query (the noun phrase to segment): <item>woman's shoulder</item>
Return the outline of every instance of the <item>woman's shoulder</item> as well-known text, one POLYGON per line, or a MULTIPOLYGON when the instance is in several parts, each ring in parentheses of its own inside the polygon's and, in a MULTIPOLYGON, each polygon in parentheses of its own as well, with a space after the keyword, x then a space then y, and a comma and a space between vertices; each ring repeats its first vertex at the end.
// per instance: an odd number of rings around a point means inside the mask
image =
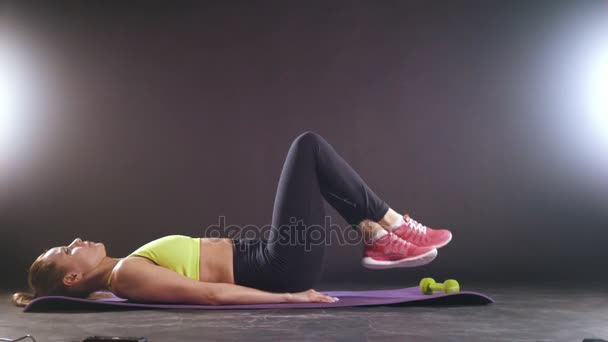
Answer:
POLYGON ((138 266, 148 264, 154 265, 153 261, 147 258, 141 256, 135 255, 130 255, 124 258, 123 258, 118 262, 116 264, 112 270, 113 275, 121 270, 131 270, 131 265, 138 266))
POLYGON ((128 273, 136 272, 138 267, 150 265, 155 265, 155 263, 149 259, 144 257, 130 255, 122 259, 116 263, 112 270, 110 274, 111 283, 112 285, 116 284, 118 274, 121 273, 123 274, 128 273))

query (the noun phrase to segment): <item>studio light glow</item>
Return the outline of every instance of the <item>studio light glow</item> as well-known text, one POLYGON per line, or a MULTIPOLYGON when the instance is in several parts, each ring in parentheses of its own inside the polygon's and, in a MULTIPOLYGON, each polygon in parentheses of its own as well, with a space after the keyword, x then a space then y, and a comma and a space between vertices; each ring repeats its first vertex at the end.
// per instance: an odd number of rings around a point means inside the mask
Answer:
MULTIPOLYGON (((608 19, 607 12, 597 11, 591 13, 585 10, 571 27, 571 44, 562 46, 568 46, 568 50, 562 50, 562 56, 567 56, 573 61, 572 68, 576 76, 572 79, 565 79, 561 82, 567 83, 571 82, 573 96, 568 100, 568 96, 558 100, 564 103, 566 108, 571 108, 569 126, 564 128, 572 131, 569 139, 564 139, 572 148, 573 153, 568 155, 564 162, 573 164, 573 174, 595 191, 608 191, 608 181, 606 177, 608 170, 608 19), (568 107, 568 101, 572 101, 573 107, 568 107)), ((564 150, 571 147, 565 145, 564 150)))
POLYGON ((588 75, 587 82, 588 86, 586 90, 588 94, 587 101, 587 108, 592 120, 592 124, 597 128, 597 134, 601 135, 608 144, 608 36, 606 43, 602 46, 598 46, 592 51, 590 61, 588 64, 588 75))
POLYGON ((28 129, 27 115, 28 103, 27 88, 28 70, 25 56, 23 55, 24 51, 15 45, 13 41, 4 37, 0 37, 0 160, 5 166, 8 161, 18 157, 25 142, 26 136, 28 129))

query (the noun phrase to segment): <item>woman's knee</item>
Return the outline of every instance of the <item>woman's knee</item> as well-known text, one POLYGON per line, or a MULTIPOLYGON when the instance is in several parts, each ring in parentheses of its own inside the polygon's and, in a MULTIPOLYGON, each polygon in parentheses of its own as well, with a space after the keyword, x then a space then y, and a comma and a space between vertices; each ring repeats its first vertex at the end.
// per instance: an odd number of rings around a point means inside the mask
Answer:
POLYGON ((302 133, 295 138, 293 142, 293 145, 300 145, 309 146, 317 144, 318 142, 323 140, 323 138, 318 134, 312 131, 307 131, 303 133, 302 133))
POLYGON ((325 144, 327 144, 323 138, 318 134, 311 131, 307 131, 302 133, 295 138, 290 147, 288 154, 295 156, 295 155, 300 156, 297 160, 307 160, 307 162, 316 160, 316 157, 324 147, 325 144))

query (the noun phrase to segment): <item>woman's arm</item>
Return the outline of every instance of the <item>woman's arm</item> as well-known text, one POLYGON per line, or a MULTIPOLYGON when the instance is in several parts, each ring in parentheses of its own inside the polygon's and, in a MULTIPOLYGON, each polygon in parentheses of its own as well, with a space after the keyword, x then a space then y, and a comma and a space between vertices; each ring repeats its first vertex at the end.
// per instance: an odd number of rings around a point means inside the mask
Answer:
POLYGON ((218 305, 227 304, 248 304, 294 302, 319 302, 332 303, 338 299, 310 290, 298 293, 272 293, 238 285, 223 283, 210 283, 197 281, 181 275, 173 271, 137 258, 127 258, 120 261, 112 275, 112 288, 117 296, 143 302, 159 302, 218 305))

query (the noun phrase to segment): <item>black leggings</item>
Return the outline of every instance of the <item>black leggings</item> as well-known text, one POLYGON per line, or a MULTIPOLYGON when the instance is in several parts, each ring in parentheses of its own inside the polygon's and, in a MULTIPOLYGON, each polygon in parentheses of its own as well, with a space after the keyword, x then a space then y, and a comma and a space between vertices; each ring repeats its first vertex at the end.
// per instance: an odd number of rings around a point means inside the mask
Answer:
POLYGON ((338 211, 341 216, 352 226, 358 225, 363 219, 378 221, 388 212, 389 206, 374 193, 351 167, 324 138, 313 132, 305 132, 294 140, 289 150, 280 176, 273 209, 272 223, 268 240, 233 239, 233 261, 235 284, 276 292, 294 292, 313 288, 320 278, 325 244, 318 241, 324 241, 325 231, 325 214, 323 198, 338 211))

